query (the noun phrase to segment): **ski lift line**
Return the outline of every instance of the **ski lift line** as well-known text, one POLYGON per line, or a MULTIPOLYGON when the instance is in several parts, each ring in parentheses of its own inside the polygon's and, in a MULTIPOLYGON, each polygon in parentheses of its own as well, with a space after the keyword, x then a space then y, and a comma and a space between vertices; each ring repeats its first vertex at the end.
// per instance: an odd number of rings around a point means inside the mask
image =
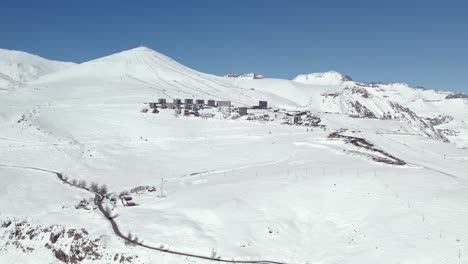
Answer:
MULTIPOLYGON (((207 92, 203 91, 201 91, 209 95, 213 96, 217 98, 220 98, 224 100, 231 100, 226 98, 221 97, 218 95, 211 94, 207 92)), ((232 101, 234 102, 242 105, 248 106, 247 104, 241 103, 236 101, 232 101)), ((251 98, 251 96, 248 96, 243 93, 241 93, 244 97, 249 98, 251 98)), ((219 91, 218 89, 211 88, 214 90, 219 91)), ((186 83, 185 80, 184 83, 186 83)))
POLYGON ((158 73, 150 63, 144 58, 139 57, 139 56, 136 52, 135 55, 136 56, 141 60, 138 61, 145 63, 148 67, 157 77, 160 81, 165 83, 169 85, 170 86, 176 87, 172 85, 163 79, 162 79, 158 73))
MULTIPOLYGON (((203 83, 207 86, 210 87, 210 86, 203 81, 183 72, 183 71, 180 70, 173 67, 173 66, 166 64, 165 66, 168 68, 172 69, 172 70, 188 77, 195 80, 195 81, 203 83)), ((201 78, 202 79, 204 79, 214 83, 218 85, 220 85, 219 83, 215 83, 215 82, 209 79, 207 79, 199 74, 194 74, 197 76, 201 78)), ((149 57, 149 59, 153 61, 155 63, 157 63, 157 61, 155 61, 153 57, 149 57)), ((212 88, 216 90, 218 90, 218 89, 211 87, 212 88)), ((194 70, 188 69, 192 71, 194 70)))
MULTIPOLYGON (((203 84, 210 89, 213 89, 215 91, 220 92, 220 90, 205 83, 203 80, 195 78, 194 77, 187 74, 170 66, 167 66, 176 72, 180 73, 180 74, 188 77, 194 80, 198 83, 202 83, 203 84)), ((148 58, 154 61, 156 63, 153 58, 148 58)), ((195 89, 193 88, 192 88, 190 89, 195 89)), ((200 89, 199 91, 201 91, 200 89)))
MULTIPOLYGON (((220 92, 220 90, 219 89, 207 84, 205 81, 209 81, 215 84, 216 85, 220 85, 228 88, 230 87, 222 84, 220 84, 209 79, 204 78, 205 80, 195 78, 171 66, 167 65, 165 65, 169 68, 196 81, 196 82, 204 84, 207 87, 216 91, 220 92)), ((153 61, 154 63, 158 63, 151 57, 147 59, 149 59, 153 61)), ((244 105, 248 106, 247 105, 239 102, 236 102, 236 103, 244 105)), ((198 74, 198 75, 196 76, 203 77, 198 74)), ((246 89, 241 88, 240 89, 244 90, 246 89)), ((219 98, 222 98, 218 96, 216 96, 219 98)), ((243 95, 247 97, 247 96, 243 94, 243 95)), ((205 93, 207 92, 202 91, 205 93)), ((223 99, 226 100, 228 99, 223 99)), ((180 83, 179 81, 178 83, 180 83)), ((200 89, 199 91, 201 91, 200 89)), ((235 102, 234 100, 233 102, 235 102)))
POLYGON ((188 88, 196 91, 201 92, 207 95, 220 99, 225 100, 229 100, 233 102, 241 105, 248 106, 247 104, 242 103, 238 101, 231 100, 227 98, 221 97, 217 95, 212 94, 207 92, 205 92, 201 90, 196 90, 193 88, 178 81, 175 81, 175 82, 180 84, 188 88))
MULTIPOLYGON (((169 65, 165 65, 169 68, 196 81, 203 84, 207 87, 216 91, 220 91, 220 90, 207 84, 204 80, 199 79, 195 78, 194 77, 182 72, 179 70, 169 65)), ((149 58, 142 58, 142 59, 147 66, 152 70, 161 81, 173 87, 177 88, 179 88, 162 79, 160 76, 151 64, 151 63, 146 60, 147 59, 148 59, 154 63, 158 63, 151 57, 147 57, 149 58)), ((236 103, 241 105, 248 106, 248 104, 245 104, 238 101, 230 100, 236 103)), ((209 79, 205 79, 217 85, 222 85, 209 79)), ((221 98, 225 100, 229 100, 228 99, 217 96, 215 97, 221 98)), ((175 81, 176 82, 180 84, 182 84, 181 82, 175 81)), ((196 89, 192 88, 190 89, 194 90, 196 89)), ((223 86, 228 87, 228 86, 223 85, 223 86)), ((185 86, 189 88, 191 87, 185 86)), ((180 93, 180 89, 176 89, 179 90, 180 93)), ((203 92, 207 94, 209 93, 203 92)), ((134 55, 137 56, 137 54, 134 55)), ((197 90, 200 91, 202 90, 197 90)))
MULTIPOLYGON (((207 86, 208 90, 213 90, 212 92, 218 93, 221 92, 217 89, 207 86)), ((186 81, 182 81, 182 80, 178 83, 183 83, 187 86, 191 86, 193 84, 191 83, 186 81)), ((206 90, 202 90, 202 89, 197 87, 196 89, 200 91, 201 92, 205 93, 209 94, 208 93, 206 90)), ((198 81, 196 82, 200 83, 200 81, 198 81)), ((195 88, 195 87, 193 88, 194 90, 195 88)), ((176 81, 175 79, 174 81, 176 81)))
POLYGON ((155 86, 142 80, 137 78, 130 75, 128 75, 128 77, 135 80, 136 81, 138 81, 144 84, 149 88, 159 90, 161 93, 170 98, 173 99, 173 97, 169 95, 165 92, 163 88, 158 88, 155 86))
MULTIPOLYGON (((446 176, 450 177, 452 180, 454 182, 466 188, 468 188, 468 186, 462 183, 455 179, 459 178, 458 176, 436 169, 423 165, 417 163, 409 162, 407 163, 410 165, 411 165, 426 169, 427 170, 433 171, 446 176)), ((381 137, 399 144, 402 145, 411 150, 416 151, 416 150, 402 143, 392 139, 386 137, 381 135, 381 137)))
MULTIPOLYGON (((160 77, 160 76, 157 72, 157 71, 150 62, 147 61, 146 58, 143 58, 143 59, 147 65, 157 76, 160 80, 161 81, 165 83, 170 86, 177 88, 177 87, 168 82, 160 77)), ((152 61, 155 63, 157 63, 154 60, 152 61)), ((149 58, 147 58, 151 60, 153 59, 149 58)))
MULTIPOLYGON (((201 90, 198 90, 198 91, 210 96, 220 99, 225 100, 229 100, 233 102, 241 105, 248 106, 248 105, 238 101, 227 99, 229 98, 220 97, 222 96, 212 94, 201 90)), ((195 89, 183 84, 183 83, 176 81, 174 81, 190 89, 195 90, 195 89)))
POLYGON ((215 91, 220 92, 222 92, 217 88, 216 88, 207 84, 201 79, 194 78, 194 77, 180 71, 176 70, 174 71, 176 71, 180 73, 180 74, 190 78, 194 80, 199 83, 202 83, 207 87, 215 91))
MULTIPOLYGON (((410 146, 398 141, 385 136, 383 135, 385 134, 378 134, 383 138, 399 144, 416 152, 417 150, 414 148, 410 147, 410 146)), ((428 153, 436 157, 441 158, 446 158, 454 160, 455 161, 462 162, 464 161, 460 161, 456 159, 459 157, 452 157, 448 156, 440 155, 431 151, 426 150, 425 153, 428 153)), ((419 136, 418 134, 417 136, 419 136)))

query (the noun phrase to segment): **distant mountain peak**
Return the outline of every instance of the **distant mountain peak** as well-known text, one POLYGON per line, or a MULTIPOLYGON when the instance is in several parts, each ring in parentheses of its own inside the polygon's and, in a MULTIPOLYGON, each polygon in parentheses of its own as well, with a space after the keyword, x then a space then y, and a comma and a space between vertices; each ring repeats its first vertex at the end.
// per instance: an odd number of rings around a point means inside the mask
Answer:
POLYGON ((28 82, 36 79, 42 76, 68 68, 76 64, 73 63, 49 60, 36 55, 30 54, 26 52, 14 50, 0 49, 0 90, 8 90, 23 86, 28 82))
POLYGON ((154 50, 148 47, 144 46, 140 46, 136 47, 129 50, 138 51, 153 51, 154 53, 154 50))
POLYGON ((325 85, 339 85, 343 83, 348 81, 352 81, 351 77, 348 76, 335 71, 328 71, 326 72, 322 72, 305 74, 301 74, 297 76, 293 79, 293 81, 306 84, 325 85))
POLYGON ((237 73, 227 73, 229 74, 225 74, 224 77, 231 78, 248 79, 261 79, 265 78, 265 76, 261 74, 255 73, 245 73, 241 74, 237 73))
POLYGON ((97 59, 96 60, 120 59, 130 58, 134 58, 135 54, 155 56, 159 57, 163 57, 167 59, 169 59, 168 57, 154 50, 147 47, 141 46, 139 47, 133 48, 126 50, 114 53, 97 59))
MULTIPOLYGON (((112 65, 116 65, 125 66, 131 73, 132 71, 131 67, 134 66, 139 67, 139 66, 148 68, 153 72, 161 67, 177 68, 187 70, 187 67, 177 62, 171 58, 159 52, 144 46, 138 47, 111 54, 82 64, 107 63, 111 63, 112 65)), ((136 70, 141 72, 141 69, 136 70)))

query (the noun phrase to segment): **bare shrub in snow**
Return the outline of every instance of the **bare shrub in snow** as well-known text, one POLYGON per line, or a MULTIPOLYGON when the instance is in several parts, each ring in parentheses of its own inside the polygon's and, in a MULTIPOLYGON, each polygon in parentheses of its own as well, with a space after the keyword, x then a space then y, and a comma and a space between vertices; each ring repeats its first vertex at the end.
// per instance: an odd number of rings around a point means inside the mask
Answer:
POLYGON ((135 243, 139 243, 139 241, 138 237, 130 232, 128 232, 127 237, 128 240, 125 241, 125 244, 128 246, 135 246, 135 243))
POLYGON ((108 189, 106 184, 103 184, 99 189, 99 191, 98 191, 100 194, 105 195, 108 193, 108 189))
POLYGON ((87 187, 87 184, 85 180, 80 180, 78 184, 78 186, 85 188, 87 187))
POLYGON ((132 188, 130 191, 130 193, 135 193, 142 192, 146 191, 148 187, 146 186, 137 186, 139 187, 132 188))
POLYGON ((212 249, 211 256, 211 258, 216 259, 221 259, 221 257, 216 251, 213 247, 212 249))
POLYGON ((92 184, 91 182, 90 190, 94 192, 98 192, 99 191, 99 187, 97 183, 93 182, 92 184))

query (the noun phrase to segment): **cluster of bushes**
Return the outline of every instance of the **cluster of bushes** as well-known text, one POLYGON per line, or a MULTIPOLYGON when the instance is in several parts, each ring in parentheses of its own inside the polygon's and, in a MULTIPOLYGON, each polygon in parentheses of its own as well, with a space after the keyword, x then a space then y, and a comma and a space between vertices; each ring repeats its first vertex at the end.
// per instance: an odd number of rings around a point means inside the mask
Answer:
POLYGON ((127 236, 128 241, 127 239, 125 242, 125 244, 128 246, 135 246, 135 244, 141 243, 143 242, 139 240, 138 236, 133 234, 130 231, 127 236))
POLYGON ((130 191, 130 193, 137 193, 146 191, 148 188, 148 186, 139 186, 132 188, 130 191))
POLYGON ((102 184, 100 187, 97 183, 93 182, 89 185, 88 184, 85 180, 79 180, 79 181, 75 179, 69 181, 65 176, 63 179, 73 185, 90 190, 90 191, 101 194, 102 195, 106 195, 109 193, 108 188, 106 184, 102 184))

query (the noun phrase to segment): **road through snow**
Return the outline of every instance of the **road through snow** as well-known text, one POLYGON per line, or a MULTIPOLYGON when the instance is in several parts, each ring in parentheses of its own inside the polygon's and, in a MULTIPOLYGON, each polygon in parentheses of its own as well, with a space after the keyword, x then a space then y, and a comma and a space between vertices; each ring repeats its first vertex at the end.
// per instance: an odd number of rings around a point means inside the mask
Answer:
POLYGON ((95 195, 97 199, 96 199, 98 208, 101 213, 109 222, 115 235, 128 242, 141 247, 165 253, 187 257, 189 257, 211 261, 221 262, 226 263, 233 263, 256 264, 288 264, 284 262, 264 260, 231 260, 220 258, 205 256, 167 249, 155 247, 148 245, 142 243, 131 239, 124 235, 120 230, 118 224, 114 221, 115 217, 112 217, 110 213, 104 208, 103 203, 106 197, 99 193, 93 191, 88 188, 76 185, 66 180, 62 172, 58 172, 53 170, 35 167, 25 167, 12 165, 8 165, 0 164, 0 167, 21 169, 32 170, 51 173, 56 175, 58 179, 64 183, 69 185, 89 192, 95 195))

